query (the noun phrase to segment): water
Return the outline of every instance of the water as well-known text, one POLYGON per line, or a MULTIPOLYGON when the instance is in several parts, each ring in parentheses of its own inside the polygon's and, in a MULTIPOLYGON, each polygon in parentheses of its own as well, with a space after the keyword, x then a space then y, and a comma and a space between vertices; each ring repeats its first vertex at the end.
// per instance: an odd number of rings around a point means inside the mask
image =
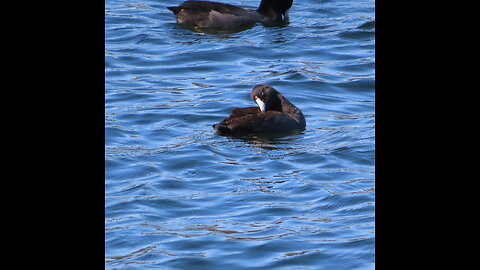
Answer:
MULTIPOLYGON (((165 7, 179 4, 181 0, 107 0, 106 5, 106 90, 105 119, 106 143, 105 268, 111 269, 374 269, 375 239, 375 143, 375 72, 375 31, 374 2, 370 0, 295 0, 290 12, 290 22, 287 26, 267 28, 261 25, 235 34, 203 34, 186 30, 176 25, 174 16, 165 7), (306 131, 282 137, 265 137, 233 138, 216 135, 211 126, 229 115, 233 108, 255 105, 248 97, 251 89, 261 83, 272 85, 303 111, 307 121, 306 131)), ((229 2, 254 9, 259 0, 238 0, 229 2)))

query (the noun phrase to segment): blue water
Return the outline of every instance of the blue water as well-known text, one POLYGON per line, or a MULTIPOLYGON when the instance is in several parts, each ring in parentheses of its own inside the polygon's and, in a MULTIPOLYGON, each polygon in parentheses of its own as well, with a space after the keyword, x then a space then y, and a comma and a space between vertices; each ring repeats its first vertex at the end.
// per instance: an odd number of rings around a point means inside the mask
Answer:
MULTIPOLYGON (((289 12, 290 22, 286 27, 266 27, 259 25, 242 32, 230 34, 207 34, 190 31, 176 25, 174 16, 165 7, 179 4, 181 0, 107 0, 105 9, 106 60, 105 149, 105 268, 111 269, 374 269, 375 241, 375 32, 374 2, 369 0, 295 0, 289 12), (227 117, 233 108, 256 105, 249 99, 250 90, 257 84, 270 84, 304 112, 307 123, 306 131, 283 137, 264 137, 232 138, 215 134, 212 125, 227 117)), ((231 0, 234 5, 256 8, 260 0, 231 0)))

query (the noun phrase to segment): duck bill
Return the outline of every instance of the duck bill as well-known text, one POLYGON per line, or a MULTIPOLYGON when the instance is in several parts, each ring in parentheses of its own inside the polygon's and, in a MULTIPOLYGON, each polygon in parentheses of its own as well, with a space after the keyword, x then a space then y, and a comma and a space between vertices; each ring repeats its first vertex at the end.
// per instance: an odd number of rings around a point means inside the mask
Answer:
POLYGON ((266 110, 266 105, 260 98, 256 97, 255 96, 255 101, 258 105, 261 111, 261 112, 265 112, 266 110))

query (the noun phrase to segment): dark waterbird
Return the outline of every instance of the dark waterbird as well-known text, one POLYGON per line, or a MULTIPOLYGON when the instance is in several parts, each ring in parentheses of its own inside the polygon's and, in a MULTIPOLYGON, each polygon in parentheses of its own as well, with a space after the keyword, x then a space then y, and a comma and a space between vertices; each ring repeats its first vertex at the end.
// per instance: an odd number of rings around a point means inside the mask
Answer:
POLYGON ((286 12, 293 5, 293 0, 261 0, 259 7, 255 10, 248 9, 228 4, 208 1, 185 1, 178 6, 168 7, 175 15, 178 23, 183 25, 192 27, 197 30, 204 31, 210 31, 233 32, 244 30, 252 27, 257 23, 261 23, 268 26, 279 25, 286 21, 286 12))
POLYGON ((233 110, 230 116, 219 123, 212 126, 218 133, 223 134, 264 133, 271 133, 275 132, 280 133, 295 131, 300 131, 305 129, 306 123, 303 113, 274 88, 268 85, 258 85, 253 88, 250 94, 251 99, 259 106, 257 107, 237 108, 233 110))

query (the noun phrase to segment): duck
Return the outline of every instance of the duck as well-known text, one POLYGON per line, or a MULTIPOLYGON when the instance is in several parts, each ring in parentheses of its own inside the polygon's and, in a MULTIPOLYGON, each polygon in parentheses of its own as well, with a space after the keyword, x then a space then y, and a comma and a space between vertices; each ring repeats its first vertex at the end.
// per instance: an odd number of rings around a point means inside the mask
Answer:
POLYGON ((255 10, 240 7, 233 5, 223 3, 208 1, 186 1, 177 6, 166 7, 172 11, 176 18, 177 23, 201 31, 235 32, 245 30, 252 27, 257 23, 261 23, 267 26, 279 25, 287 20, 286 13, 293 3, 293 0, 261 0, 259 7, 255 10))
POLYGON ((213 125, 214 130, 220 134, 233 134, 231 135, 250 133, 279 133, 295 131, 303 131, 306 127, 306 120, 301 110, 294 105, 277 90, 273 87, 265 84, 261 84, 254 87, 250 94, 250 98, 258 105, 257 107, 235 108, 229 117, 216 124, 213 125))

